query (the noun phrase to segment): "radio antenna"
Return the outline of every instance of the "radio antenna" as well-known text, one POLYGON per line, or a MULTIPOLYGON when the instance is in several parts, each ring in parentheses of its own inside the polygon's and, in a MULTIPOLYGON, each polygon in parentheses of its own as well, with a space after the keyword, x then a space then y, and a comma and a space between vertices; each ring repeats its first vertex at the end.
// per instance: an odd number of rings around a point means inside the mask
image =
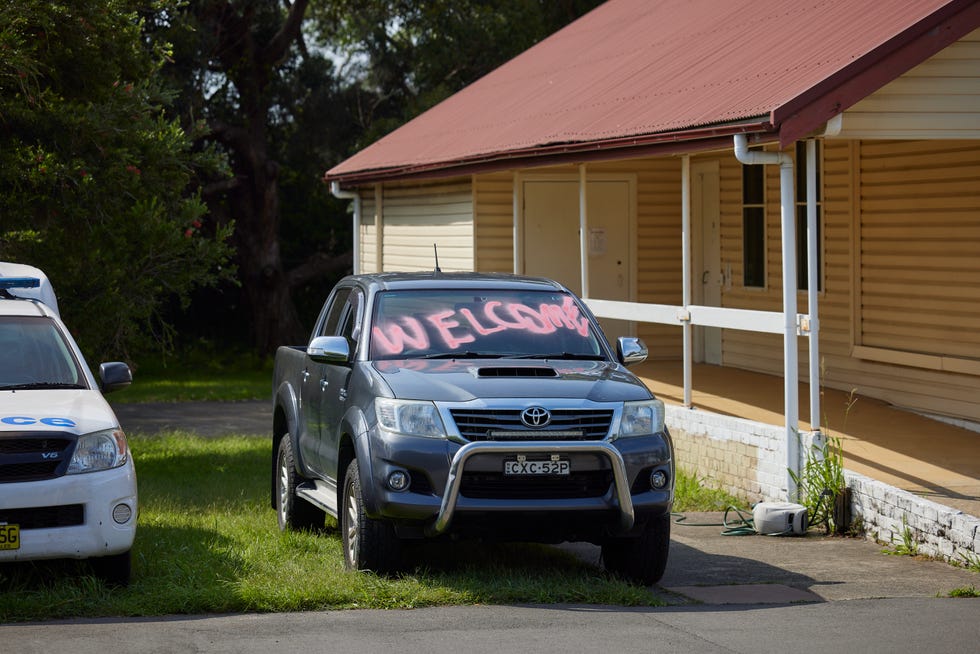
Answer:
POLYGON ((438 254, 437 247, 436 243, 433 243, 434 254, 435 260, 435 272, 441 272, 441 271, 438 260, 438 254))

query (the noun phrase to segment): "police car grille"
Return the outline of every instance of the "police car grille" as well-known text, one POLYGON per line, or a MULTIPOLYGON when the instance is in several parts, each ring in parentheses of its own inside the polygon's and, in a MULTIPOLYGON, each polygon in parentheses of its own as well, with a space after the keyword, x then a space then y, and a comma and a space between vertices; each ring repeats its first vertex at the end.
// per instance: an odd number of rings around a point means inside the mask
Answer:
POLYGON ((0 483, 46 480, 63 475, 66 471, 74 444, 73 439, 45 434, 20 434, 12 437, 4 436, 0 438, 0 483))
POLYGON ((18 524, 22 530, 39 529, 74 526, 84 524, 84 508, 82 504, 11 509, 0 509, 0 523, 18 524))
POLYGON ((461 435, 470 441, 582 440, 587 441, 604 439, 608 434, 613 414, 613 410, 556 409, 551 411, 551 421, 545 428, 530 429, 521 422, 521 409, 506 409, 502 410, 486 409, 469 410, 465 409, 451 409, 451 414, 461 435))

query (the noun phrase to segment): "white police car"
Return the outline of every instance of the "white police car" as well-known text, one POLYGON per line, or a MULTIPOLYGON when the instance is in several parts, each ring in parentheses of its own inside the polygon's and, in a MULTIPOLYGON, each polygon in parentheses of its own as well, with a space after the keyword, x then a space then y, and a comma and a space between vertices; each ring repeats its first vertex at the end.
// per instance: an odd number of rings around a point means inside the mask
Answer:
POLYGON ((45 275, 35 267, 0 262, 0 562, 64 558, 89 559, 96 574, 111 585, 127 585, 131 572, 131 550, 137 522, 137 484, 135 470, 125 435, 102 394, 129 385, 132 373, 124 362, 101 363, 98 382, 93 376, 75 342, 60 319, 54 294, 45 275))

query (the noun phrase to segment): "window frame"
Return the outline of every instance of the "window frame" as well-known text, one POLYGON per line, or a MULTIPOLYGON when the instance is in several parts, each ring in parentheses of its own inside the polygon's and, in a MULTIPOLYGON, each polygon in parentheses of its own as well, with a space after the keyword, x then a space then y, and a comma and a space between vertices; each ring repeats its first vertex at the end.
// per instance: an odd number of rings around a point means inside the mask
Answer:
MULTIPOLYGON (((767 222, 766 166, 743 164, 741 173, 742 223, 742 286, 746 289, 763 290, 767 288, 768 270, 767 243, 768 236, 767 222), (759 235, 754 234, 750 243, 749 237, 749 218, 757 224, 759 235), (751 189, 746 186, 750 181, 759 183, 758 189, 751 189), (750 253, 760 260, 750 266, 750 253), (751 169, 753 174, 746 175, 747 169, 751 169), (750 279, 750 270, 754 273, 750 279), (757 168, 758 174, 754 173, 757 168)), ((762 148, 751 148, 757 150, 762 148)))
MULTIPOLYGON (((808 291, 809 282, 807 266, 808 259, 807 190, 806 186, 807 172, 806 141, 797 141, 794 148, 795 173, 794 211, 796 222, 797 291, 808 291)), ((824 262, 826 257, 824 251, 823 198, 823 164, 822 157, 824 149, 820 141, 816 139, 816 162, 817 174, 816 185, 817 189, 816 212, 817 246, 817 293, 823 293, 825 288, 824 262)))

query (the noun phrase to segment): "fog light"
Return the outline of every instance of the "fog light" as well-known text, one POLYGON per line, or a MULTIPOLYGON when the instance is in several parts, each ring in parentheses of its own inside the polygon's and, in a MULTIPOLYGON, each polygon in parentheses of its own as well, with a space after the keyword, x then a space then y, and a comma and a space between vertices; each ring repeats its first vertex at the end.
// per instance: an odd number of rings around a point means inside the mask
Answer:
POLYGON ((118 524, 124 524, 130 520, 132 516, 132 510, 130 506, 126 504, 117 504, 112 511, 112 519, 118 524))
POLYGON ((395 470, 389 474, 387 482, 390 489, 397 492, 401 492, 407 489, 410 483, 410 476, 406 471, 400 470, 395 470))
POLYGON ((666 473, 661 470, 655 470, 650 475, 650 486, 655 490, 660 490, 666 487, 668 479, 666 473))

